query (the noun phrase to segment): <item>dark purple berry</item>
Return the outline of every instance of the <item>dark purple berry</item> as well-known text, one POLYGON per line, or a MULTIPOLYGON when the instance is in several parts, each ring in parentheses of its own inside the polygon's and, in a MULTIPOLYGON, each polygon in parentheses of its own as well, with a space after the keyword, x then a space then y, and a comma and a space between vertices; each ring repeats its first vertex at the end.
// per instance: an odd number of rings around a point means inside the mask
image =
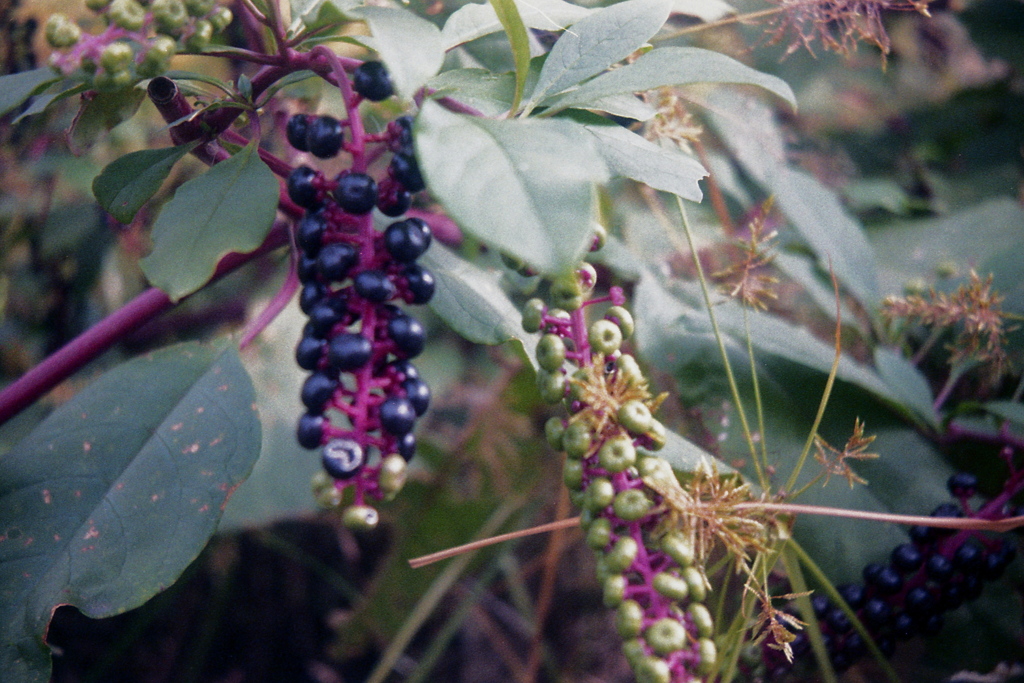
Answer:
POLYGON ((837 591, 851 609, 856 610, 863 606, 866 596, 866 592, 864 586, 860 584, 844 584, 837 587, 837 591))
POLYGON ((340 207, 348 213, 358 215, 365 214, 373 210, 377 200, 377 184, 371 176, 361 173, 346 172, 341 174, 337 180, 337 186, 334 191, 334 197, 340 207))
POLYGON ((923 562, 924 558, 919 549, 913 544, 906 543, 898 546, 892 551, 891 558, 892 566, 899 571, 907 573, 917 570, 923 562))
POLYGON ((953 496, 960 498, 972 497, 976 492, 978 484, 978 478, 974 474, 967 472, 957 472, 949 477, 947 484, 947 488, 953 496))
MULTIPOLYGON (((933 517, 940 517, 959 518, 964 516, 963 511, 958 504, 952 503, 943 503, 936 507, 929 515, 933 517)), ((956 530, 943 528, 932 528, 932 537, 942 537, 952 535, 956 530)))
POLYGON ((938 606, 936 599, 926 587, 920 586, 909 589, 904 599, 904 605, 907 613, 919 621, 923 620, 937 612, 938 606))
POLYGON ((319 415, 314 415, 307 413, 300 417, 297 428, 297 438, 298 442, 303 448, 310 449, 318 447, 322 439, 324 418, 319 415))
POLYGON ((832 607, 831 601, 826 596, 819 594, 812 595, 811 601, 812 607, 816 617, 822 620, 832 607))
POLYGON ((866 652, 866 646, 861 636, 857 633, 850 633, 845 637, 842 647, 844 653, 852 660, 856 660, 863 656, 866 652))
POLYGON ((300 166, 289 174, 286 183, 288 196, 298 206, 309 209, 316 209, 319 205, 318 192, 313 182, 317 175, 316 171, 306 166, 300 166))
POLYGON ((941 631, 944 621, 942 615, 938 613, 929 616, 921 621, 919 628, 923 636, 929 637, 937 635, 941 631))
POLYGON ((300 341, 296 349, 296 361, 299 367, 305 370, 315 370, 323 354, 325 344, 323 340, 312 336, 304 336, 300 341))
POLYGON ((810 641, 805 632, 802 631, 797 634, 793 641, 790 643, 794 656, 799 657, 806 654, 811 650, 810 641))
POLYGON ((830 654, 830 658, 833 668, 838 672, 842 672, 848 669, 852 664, 851 658, 844 652, 840 651, 834 651, 830 654))
POLYGON ((883 567, 874 578, 872 583, 882 595, 893 595, 897 593, 902 589, 903 581, 901 576, 897 571, 890 567, 883 567))
POLYGON ((413 458, 414 456, 416 448, 416 439, 413 433, 410 432, 403 435, 398 438, 396 447, 397 451, 407 462, 413 458))
POLYGON ((915 525, 910 528, 908 532, 912 541, 916 544, 921 545, 925 545, 934 540, 935 536, 933 532, 933 528, 925 525, 915 525))
POLYGON ((420 354, 424 349, 426 340, 426 331, 422 324, 414 317, 403 314, 399 314, 390 320, 387 327, 389 335, 399 349, 408 357, 414 357, 420 354))
POLYGON ((301 392, 301 400, 311 414, 320 414, 338 386, 338 382, 321 372, 315 372, 308 377, 304 383, 301 392))
POLYGON ((403 273, 411 296, 409 303, 416 304, 424 304, 429 302, 432 298, 436 288, 436 284, 433 273, 427 269, 417 264, 411 264, 405 268, 403 273))
POLYGON ((367 100, 374 101, 381 101, 386 99, 394 93, 393 85, 389 74, 384 64, 378 61, 366 61, 354 70, 352 78, 354 90, 367 100))
POLYGON ((875 580, 885 567, 883 565, 876 563, 868 563, 862 571, 862 576, 865 582, 874 586, 875 580))
POLYGON ((402 381, 413 379, 418 379, 420 375, 418 369, 409 361, 405 359, 392 361, 388 366, 395 377, 402 381))
POLYGON ((422 380, 418 378, 404 380, 401 385, 406 397, 412 405, 417 416, 422 416, 428 408, 431 397, 431 392, 428 385, 422 380))
POLYGON ((909 614, 904 612, 897 615, 893 623, 893 635, 900 640, 905 640, 911 638, 915 633, 915 628, 914 621, 909 614))
POLYGON ((884 636, 876 639, 876 644, 881 652, 885 657, 890 658, 895 654, 896 648, 896 644, 894 639, 888 636, 884 636))
POLYGON ((352 245, 347 243, 331 243, 323 246, 317 258, 317 267, 321 275, 329 281, 340 282, 346 278, 350 270, 359 260, 358 250, 352 245))
POLYGON ((849 619, 843 610, 838 607, 834 607, 827 612, 825 617, 825 621, 836 635, 845 633, 851 629, 852 625, 849 619))
POLYGON ((399 262, 408 263, 414 261, 427 251, 432 241, 432 234, 430 228, 423 220, 416 218, 411 218, 393 223, 384 231, 384 245, 391 256, 399 262))
POLYGON ((377 208, 385 215, 391 217, 398 217, 408 211, 412 203, 412 194, 390 178, 386 178, 378 185, 378 195, 376 203, 377 208))
POLYGON ((1016 554, 1016 550, 1014 546, 1007 541, 1003 540, 999 546, 986 554, 984 566, 981 575, 984 580, 992 581, 998 579, 1002 574, 1006 568, 1013 560, 1016 554))
POLYGON ((328 351, 328 360, 332 368, 342 371, 352 371, 364 366, 369 360, 372 354, 372 346, 371 341, 361 335, 352 333, 345 333, 337 336, 329 342, 328 351))
POLYGON ((308 123, 306 141, 308 151, 318 158, 331 158, 337 155, 343 145, 343 127, 337 119, 329 116, 320 116, 313 119, 308 123))
POLYGON ((300 282, 304 284, 313 280, 316 275, 316 258, 310 256, 303 251, 298 258, 296 265, 296 273, 300 282))
POLYGON ((364 450, 359 443, 351 439, 335 438, 324 445, 322 451, 322 464, 325 471, 336 479, 347 479, 356 475, 362 468, 365 461, 364 450))
POLYGON ((983 588, 983 582, 979 576, 974 574, 964 576, 960 585, 965 601, 971 601, 977 599, 981 595, 983 588))
POLYGON ((423 190, 425 186, 418 164, 414 155, 410 153, 399 152, 393 156, 389 166, 389 173, 392 177, 409 191, 413 193, 423 190))
POLYGON ((311 213, 303 217, 299 222, 296 231, 296 242, 304 251, 309 257, 316 257, 321 247, 323 236, 327 227, 327 223, 324 217, 318 213, 311 213))
POLYGON ((862 610, 861 617, 868 625, 876 627, 884 626, 890 620, 892 613, 889 603, 882 599, 877 597, 871 599, 866 602, 862 610))
POLYGON ((936 554, 929 557, 925 565, 925 570, 927 577, 938 583, 942 583, 947 581, 952 577, 954 569, 952 564, 949 559, 940 554, 936 554))
POLYGON ((308 315, 315 305, 319 303, 323 298, 326 292, 325 286, 318 282, 309 282, 301 287, 299 302, 301 310, 308 315))
POLYGON ((962 586, 960 583, 947 584, 942 587, 939 599, 939 605, 942 610, 952 610, 962 605, 965 599, 962 586))
POLYGON ((383 430, 393 435, 400 436, 411 432, 415 423, 416 413, 410 401, 403 397, 397 396, 391 396, 380 403, 379 414, 380 423, 383 430))
POLYGON ((952 559, 953 565, 965 574, 972 574, 978 572, 984 564, 983 550, 978 545, 970 541, 966 541, 955 552, 952 559))
POLYGON ((397 118, 388 125, 387 130, 389 137, 389 149, 393 152, 404 152, 411 151, 413 142, 413 117, 404 115, 397 118))
POLYGON ((302 152, 308 151, 307 140, 307 134, 310 117, 303 114, 296 114, 289 118, 286 125, 286 137, 289 144, 295 149, 302 152))
POLYGON ((356 275, 353 280, 354 287, 357 293, 366 300, 376 303, 382 303, 391 299, 396 295, 397 289, 384 272, 379 270, 366 270, 356 275))
POLYGON ((315 304, 309 312, 309 323, 318 336, 323 336, 330 332, 333 327, 344 318, 347 310, 344 300, 338 297, 327 297, 315 304))

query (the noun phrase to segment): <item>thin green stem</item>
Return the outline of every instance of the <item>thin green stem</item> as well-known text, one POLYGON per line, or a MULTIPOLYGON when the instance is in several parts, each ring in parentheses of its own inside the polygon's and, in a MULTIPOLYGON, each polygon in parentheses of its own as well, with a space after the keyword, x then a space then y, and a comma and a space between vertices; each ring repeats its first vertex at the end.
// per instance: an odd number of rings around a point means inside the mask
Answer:
POLYGON ((758 426, 759 441, 761 448, 761 456, 759 460, 755 452, 753 459, 759 483, 763 490, 768 490, 770 482, 766 473, 768 465, 768 461, 764 415, 763 402, 759 387, 759 382, 749 322, 749 313, 748 308, 744 306, 743 311, 744 328, 752 382, 758 426))
MULTIPOLYGON (((809 641, 825 683, 836 683, 837 677, 830 660, 822 635, 819 622, 814 612, 809 595, 802 595, 795 600, 806 623, 809 641)), ((809 590, 801 568, 798 556, 791 546, 796 546, 795 542, 790 538, 782 552, 782 561, 793 593, 800 594, 807 594, 809 590)))
POLYGON ((775 7, 767 9, 736 15, 723 19, 717 21, 700 24, 683 28, 673 32, 657 36, 649 41, 653 43, 674 39, 689 34, 742 22, 754 20, 780 13, 785 10, 781 7, 775 7))
MULTIPOLYGON (((757 452, 736 381, 728 356, 723 337, 714 310, 710 294, 710 289, 699 258, 686 210, 682 198, 677 195, 675 197, 682 221, 682 225, 698 276, 704 301, 723 363, 731 394, 736 406, 745 438, 752 457, 757 462, 757 452)), ((671 238, 676 239, 674 233, 671 238)))

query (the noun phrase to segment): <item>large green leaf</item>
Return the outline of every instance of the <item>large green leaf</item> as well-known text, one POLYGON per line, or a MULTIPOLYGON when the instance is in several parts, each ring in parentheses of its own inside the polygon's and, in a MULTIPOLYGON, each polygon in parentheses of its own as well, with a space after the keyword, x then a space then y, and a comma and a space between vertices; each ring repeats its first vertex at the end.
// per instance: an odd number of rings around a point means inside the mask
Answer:
POLYGON ((361 0, 290 0, 292 22, 289 28, 290 32, 295 33, 301 29, 314 30, 333 24, 354 19, 354 11, 362 5, 361 0))
POLYGON ((430 304, 431 309, 459 334, 475 343, 494 345, 511 340, 517 340, 522 343, 531 362, 535 362, 535 347, 540 335, 526 333, 521 326, 522 314, 499 285, 499 274, 488 272, 461 258, 441 245, 435 245, 423 256, 423 261, 435 275, 437 282, 436 293, 430 304))
POLYGON ((679 86, 700 83, 720 83, 754 85, 769 90, 795 107, 795 97, 790 87, 779 78, 752 69, 731 58, 713 51, 686 47, 665 47, 652 50, 632 63, 599 76, 575 89, 540 102, 552 112, 572 107, 587 107, 591 102, 613 95, 639 92, 667 86, 679 86))
POLYGON ((183 184, 162 210, 153 228, 153 251, 139 263, 150 282, 167 293, 175 301, 199 289, 210 279, 220 258, 230 252, 247 253, 257 248, 263 241, 272 225, 279 196, 279 184, 272 172, 258 156, 256 143, 251 143, 231 158, 219 163, 204 174, 183 184))
POLYGON ((426 103, 416 121, 417 156, 431 192, 460 226, 486 243, 516 257, 543 273, 559 273, 575 265, 590 245, 595 207, 595 184, 607 179, 606 168, 580 125, 567 121, 511 120, 501 121, 453 114, 434 102, 426 103))
MULTIPOLYGON (((503 26, 492 6, 487 3, 477 4, 471 3, 461 7, 448 18, 442 30, 442 39, 445 51, 467 42, 503 30, 503 26)), ((550 31, 562 30, 590 13, 592 10, 560 0, 515 0, 521 19, 528 28, 550 31)))
POLYGON ((656 189, 671 193, 699 203, 703 195, 697 182, 708 174, 698 161, 676 148, 660 146, 620 126, 603 124, 584 125, 584 129, 595 138, 597 151, 602 156, 612 175, 630 178, 656 189))
POLYGON ((134 608, 171 584, 201 550, 216 527, 226 500, 248 473, 259 453, 260 425, 253 408, 254 395, 249 379, 234 350, 189 343, 166 349, 115 367, 53 413, 0 460, 0 623, 4 624, 0 655, 4 680, 20 683, 49 681, 49 651, 43 639, 52 614, 58 605, 72 604, 91 617, 110 616, 134 608))
POLYGON ((48 67, 41 67, 36 69, 7 75, 0 77, 0 116, 4 116, 24 102, 30 97, 61 78, 54 70, 48 67))
POLYGON ((79 154, 90 148, 114 127, 134 116, 145 97, 145 90, 135 87, 112 92, 88 93, 82 96, 83 101, 67 135, 70 148, 79 154))
POLYGON ((670 0, 628 0, 600 10, 578 21, 560 37, 549 53, 532 94, 527 109, 548 96, 562 91, 600 73, 628 56, 646 43, 661 27, 669 17, 670 0))
POLYGON ((428 81, 428 87, 433 88, 438 96, 452 96, 459 101, 474 108, 486 116, 496 117, 509 111, 515 94, 515 76, 511 73, 496 74, 484 68, 449 69, 428 81))
POLYGON ((385 7, 367 6, 358 9, 358 16, 366 21, 374 38, 373 47, 387 67, 397 92, 402 99, 410 100, 425 83, 440 70, 444 57, 440 32, 435 25, 407 10, 385 7))
POLYGON ((93 192, 100 205, 122 223, 130 223, 144 203, 154 195, 168 175, 174 164, 194 147, 194 143, 174 147, 134 152, 121 157, 108 165, 93 181, 93 192))

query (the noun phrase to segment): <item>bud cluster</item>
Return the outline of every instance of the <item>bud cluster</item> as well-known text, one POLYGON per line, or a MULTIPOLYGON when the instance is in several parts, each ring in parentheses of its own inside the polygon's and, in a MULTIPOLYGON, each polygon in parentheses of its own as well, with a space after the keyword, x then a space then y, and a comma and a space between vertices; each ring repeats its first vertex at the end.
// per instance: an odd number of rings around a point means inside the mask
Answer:
POLYGON ((653 397, 634 357, 621 351, 621 344, 633 331, 633 317, 623 306, 625 300, 621 289, 612 287, 608 296, 589 299, 597 275, 588 263, 575 272, 552 280, 549 293, 560 308, 548 308, 539 298, 528 301, 522 321, 526 331, 543 333, 537 348, 539 392, 547 402, 565 404, 569 418, 553 417, 544 426, 551 447, 565 453, 564 479, 574 503, 579 507, 587 544, 596 552, 605 605, 616 610, 616 627, 624 641, 623 650, 640 683, 698 680, 715 666, 717 655, 712 614, 704 604, 710 589, 693 538, 674 527, 661 495, 645 484, 645 478, 675 478, 667 461, 653 453, 666 444, 666 429, 653 415, 662 397, 653 397), (611 303, 602 318, 586 326, 583 309, 598 303, 611 303))
POLYGON ((46 23, 44 31, 48 43, 57 50, 51 60, 53 67, 68 76, 79 70, 90 77, 92 87, 103 92, 127 88, 141 79, 155 77, 167 70, 172 57, 180 51, 200 52, 210 43, 214 34, 227 28, 233 18, 231 10, 211 0, 86 0, 86 6, 106 21, 107 27, 99 34, 84 34, 76 22, 61 13, 51 15, 46 23))

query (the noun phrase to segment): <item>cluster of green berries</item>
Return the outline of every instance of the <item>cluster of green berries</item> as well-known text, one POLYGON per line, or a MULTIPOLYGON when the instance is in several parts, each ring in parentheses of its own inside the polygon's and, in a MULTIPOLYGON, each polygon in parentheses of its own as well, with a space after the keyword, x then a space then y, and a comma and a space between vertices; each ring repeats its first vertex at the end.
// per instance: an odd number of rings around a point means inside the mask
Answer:
MULTIPOLYGON (((989 538, 978 532, 916 526, 909 529, 910 541, 893 549, 888 563, 870 563, 863 570, 863 582, 836 586, 839 594, 869 632, 883 654, 890 656, 895 652, 896 644, 918 635, 933 636, 943 627, 943 614, 980 597, 984 582, 998 580, 1016 555, 1015 544, 1004 538, 989 538)), ((812 602, 833 667, 843 672, 867 653, 866 645, 844 610, 822 595, 814 595, 812 602)), ((977 493, 978 477, 966 471, 950 476, 946 486, 958 502, 942 503, 931 512, 932 517, 980 516, 971 512, 970 499, 977 493)), ((792 667, 775 649, 764 648, 763 653, 764 672, 777 679, 792 667)), ((805 633, 799 633, 791 644, 796 658, 809 654, 810 645, 805 633)), ((984 518, 997 519, 1016 514, 1002 505, 983 513, 984 518)))
POLYGON ((620 289, 613 287, 607 297, 591 298, 597 273, 586 263, 579 270, 550 282, 549 295, 560 307, 549 309, 539 298, 527 302, 523 317, 524 330, 543 333, 537 349, 539 391, 546 401, 565 405, 569 417, 551 417, 544 427, 549 445, 566 455, 563 474, 573 502, 582 509, 581 520, 587 543, 596 553, 605 606, 616 611, 616 627, 624 642, 623 651, 640 683, 664 683, 699 680, 713 669, 717 660, 713 618, 705 605, 710 585, 698 564, 692 541, 669 523, 659 494, 644 484, 644 477, 675 477, 667 462, 654 453, 666 444, 666 429, 652 414, 661 400, 652 397, 636 358, 622 351, 623 340, 632 334, 634 325, 620 289), (586 306, 611 302, 602 318, 586 326, 583 312, 586 306))
MULTIPOLYGON (((426 332, 422 323, 393 303, 425 304, 432 298, 436 284, 432 273, 416 261, 431 245, 432 233, 426 222, 413 216, 393 222, 381 233, 374 228, 373 209, 396 218, 410 206, 409 189, 398 207, 379 191, 379 184, 370 174, 345 170, 333 180, 303 164, 289 175, 286 186, 290 199, 306 211, 296 227, 295 241, 299 249, 297 276, 301 283, 300 308, 309 317, 296 351, 296 363, 309 373, 300 395, 306 411, 298 421, 297 440, 304 448, 320 450, 323 469, 314 479, 314 494, 324 507, 341 510, 346 526, 365 530, 375 526, 379 517, 369 501, 392 498, 404 486, 407 463, 416 451, 415 421, 427 411, 432 393, 411 361, 425 348, 426 332), (342 497, 349 486, 355 491, 350 505, 342 497)), ((345 124, 332 117, 297 114, 287 122, 286 135, 292 147, 322 159, 336 156, 345 146, 345 124)), ((404 117, 377 136, 368 136, 371 143, 411 153, 411 119, 404 117)), ((362 97, 392 94, 386 71, 378 71, 374 89, 361 80, 362 66, 354 74, 354 85, 362 97)))
POLYGON ((58 50, 52 57, 52 66, 67 75, 80 71, 90 79, 93 88, 103 91, 119 90, 134 85, 139 79, 156 77, 166 71, 172 58, 180 51, 199 52, 209 45, 215 33, 223 31, 233 20, 231 9, 216 4, 216 0, 151 0, 145 3, 134 0, 86 0, 87 7, 104 18, 107 23, 105 30, 97 34, 84 34, 78 24, 64 14, 51 14, 45 26, 44 33, 49 44, 58 50))

